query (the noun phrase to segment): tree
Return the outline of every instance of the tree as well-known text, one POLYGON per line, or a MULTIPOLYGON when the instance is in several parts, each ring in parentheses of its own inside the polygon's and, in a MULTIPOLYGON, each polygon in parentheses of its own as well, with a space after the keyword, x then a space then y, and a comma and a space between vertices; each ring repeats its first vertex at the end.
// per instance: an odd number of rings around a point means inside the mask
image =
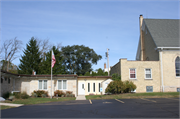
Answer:
POLYGON ((18 71, 18 73, 23 74, 32 74, 33 69, 34 70, 34 72, 35 70, 38 75, 40 71, 39 72, 39 68, 41 61, 39 48, 37 44, 37 40, 33 37, 32 37, 29 42, 30 43, 26 44, 26 50, 25 48, 23 52, 24 54, 25 55, 21 56, 20 63, 18 71))
POLYGON ((104 72, 100 67, 98 70, 97 68, 97 76, 108 76, 108 72, 104 72))
MULTIPOLYGON (((64 74, 66 73, 65 68, 66 67, 62 65, 63 61, 62 63, 63 59, 61 55, 62 54, 58 47, 56 48, 54 45, 53 48, 52 47, 56 60, 56 62, 52 70, 53 70, 53 74, 64 74)), ((50 50, 47 54, 46 52, 46 56, 45 58, 42 62, 40 68, 41 69, 40 72, 42 74, 51 74, 51 57, 52 53, 51 53, 52 51, 50 50)))
POLYGON ((119 74, 115 73, 113 74, 112 75, 112 80, 121 80, 121 76, 119 74))
POLYGON ((90 47, 85 47, 84 45, 78 46, 80 45, 75 45, 71 46, 67 45, 69 46, 63 47, 61 48, 63 55, 63 64, 66 66, 67 72, 72 74, 75 73, 79 75, 81 74, 83 75, 87 72, 93 71, 92 70, 92 66, 93 64, 97 64, 97 61, 101 59, 102 57, 101 55, 97 55, 94 50, 89 48, 90 47))
MULTIPOLYGON (((17 66, 10 62, 9 63, 8 73, 9 72, 16 74, 18 73, 17 70, 17 66)), ((2 69, 5 69, 7 66, 6 67, 7 61, 3 60, 1 60, 0 65, 2 69)))
POLYGON ((15 56, 17 53, 18 52, 21 50, 22 42, 23 41, 18 40, 16 36, 14 39, 6 40, 2 43, 2 46, 0 50, 0 53, 4 52, 4 59, 3 70, 9 71, 10 62, 11 63, 13 63, 11 62, 19 56, 15 56))

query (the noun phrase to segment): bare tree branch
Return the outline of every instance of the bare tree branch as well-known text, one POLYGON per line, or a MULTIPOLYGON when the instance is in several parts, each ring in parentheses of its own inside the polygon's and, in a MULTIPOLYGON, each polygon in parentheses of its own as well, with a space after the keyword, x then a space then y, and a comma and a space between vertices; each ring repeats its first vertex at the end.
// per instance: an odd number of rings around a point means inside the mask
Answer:
POLYGON ((45 58, 46 53, 52 48, 52 46, 49 42, 49 39, 42 40, 37 38, 36 37, 38 48, 39 46, 39 50, 41 54, 40 56, 43 58, 45 58))
POLYGON ((18 40, 16 36, 14 39, 12 39, 4 41, 4 42, 2 47, 4 52, 5 57, 4 58, 6 64, 7 62, 6 66, 7 66, 6 70, 8 71, 9 67, 9 63, 13 63, 11 62, 16 58, 18 57, 14 57, 15 54, 20 51, 22 47, 21 48, 22 44, 22 41, 18 40))

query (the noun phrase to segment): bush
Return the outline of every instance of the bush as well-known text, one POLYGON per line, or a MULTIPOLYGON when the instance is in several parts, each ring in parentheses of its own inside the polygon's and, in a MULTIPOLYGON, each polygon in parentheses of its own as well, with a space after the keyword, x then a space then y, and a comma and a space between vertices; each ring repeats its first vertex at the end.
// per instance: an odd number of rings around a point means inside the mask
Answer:
POLYGON ((115 73, 113 74, 112 75, 112 80, 121 80, 121 76, 119 74, 115 73))
POLYGON ((21 97, 21 93, 19 92, 14 92, 13 95, 14 95, 16 99, 20 99, 21 97))
POLYGON ((111 82, 110 83, 106 89, 105 92, 108 93, 108 92, 111 93, 115 94, 122 93, 123 93, 123 92, 125 88, 125 86, 124 86, 122 81, 120 80, 116 80, 111 82))
POLYGON ((72 94, 72 91, 66 91, 66 94, 72 94))
POLYGON ((8 97, 10 98, 8 99, 12 100, 16 97, 12 95, 8 97))
POLYGON ((4 99, 8 99, 11 93, 9 92, 7 92, 2 95, 2 96, 4 99))
POLYGON ((37 97, 37 94, 33 92, 32 92, 31 96, 33 97, 37 97))
POLYGON ((56 90, 55 92, 54 90, 54 96, 57 96, 58 94, 58 97, 63 97, 61 96, 66 94, 64 92, 60 90, 56 90))
POLYGON ((124 84, 126 87, 127 88, 123 91, 126 93, 128 93, 135 90, 136 89, 136 85, 131 81, 125 81, 124 84))
POLYGON ((127 93, 131 91, 134 91, 136 89, 136 85, 131 81, 126 81, 122 82, 121 80, 116 80, 111 82, 110 82, 105 91, 107 93, 117 94, 122 93, 127 93))
POLYGON ((44 95, 48 96, 48 91, 41 90, 37 90, 37 91, 32 92, 37 94, 37 97, 42 97, 42 94, 46 94, 44 95))
POLYGON ((40 95, 43 97, 47 97, 47 95, 45 94, 40 95))
POLYGON ((22 92, 24 93, 21 93, 21 98, 24 99, 28 99, 29 97, 29 96, 26 92, 22 92))

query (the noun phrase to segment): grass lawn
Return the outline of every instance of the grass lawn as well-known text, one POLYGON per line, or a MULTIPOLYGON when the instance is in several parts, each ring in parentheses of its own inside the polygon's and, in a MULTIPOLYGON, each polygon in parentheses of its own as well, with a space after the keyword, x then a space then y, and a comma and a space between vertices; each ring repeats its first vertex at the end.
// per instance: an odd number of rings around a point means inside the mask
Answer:
MULTIPOLYGON (((58 97, 58 99, 56 98, 51 98, 53 99, 48 98, 44 98, 38 97, 40 98, 36 97, 38 98, 31 98, 31 97, 27 99, 15 99, 12 101, 5 100, 4 103, 8 103, 21 104, 27 105, 38 104, 42 103, 55 102, 65 101, 74 100, 77 98, 73 97, 58 97)), ((1 105, 1 110, 4 109, 12 108, 14 107, 1 105)))
POLYGON ((180 93, 178 92, 163 92, 165 93, 161 92, 154 92, 150 93, 128 93, 120 94, 104 95, 100 96, 102 95, 88 95, 87 94, 86 99, 128 99, 143 98, 169 98, 176 97, 180 97, 180 93))
POLYGON ((56 98, 51 98, 53 99, 47 98, 42 98, 40 97, 34 98, 31 97, 27 99, 14 99, 13 101, 9 101, 7 100, 3 102, 8 103, 20 104, 29 105, 42 103, 55 102, 65 101, 74 100, 75 100, 75 97, 58 97, 58 99, 56 98))
POLYGON ((0 106, 1 108, 0 109, 2 110, 4 109, 15 108, 11 106, 6 106, 2 105, 0 106))

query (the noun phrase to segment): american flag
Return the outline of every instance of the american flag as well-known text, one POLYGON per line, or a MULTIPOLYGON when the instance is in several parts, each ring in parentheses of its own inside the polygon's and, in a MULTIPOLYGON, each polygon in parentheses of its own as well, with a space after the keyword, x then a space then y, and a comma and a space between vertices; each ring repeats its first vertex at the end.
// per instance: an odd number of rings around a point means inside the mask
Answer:
POLYGON ((53 69, 55 62, 56 64, 56 60, 52 49, 52 67, 53 69))

